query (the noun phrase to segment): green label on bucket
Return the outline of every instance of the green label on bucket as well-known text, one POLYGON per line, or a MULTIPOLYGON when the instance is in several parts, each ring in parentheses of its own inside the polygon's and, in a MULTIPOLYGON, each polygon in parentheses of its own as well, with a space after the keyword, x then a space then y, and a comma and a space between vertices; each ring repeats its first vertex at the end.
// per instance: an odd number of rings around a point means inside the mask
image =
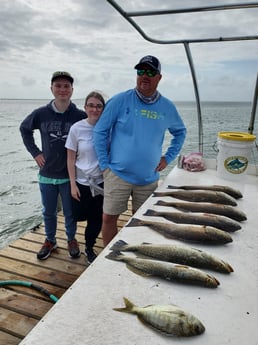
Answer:
POLYGON ((230 156, 232 157, 228 157, 224 162, 224 166, 227 171, 233 174, 240 174, 244 172, 247 168, 248 164, 248 160, 246 157, 242 156, 230 156))

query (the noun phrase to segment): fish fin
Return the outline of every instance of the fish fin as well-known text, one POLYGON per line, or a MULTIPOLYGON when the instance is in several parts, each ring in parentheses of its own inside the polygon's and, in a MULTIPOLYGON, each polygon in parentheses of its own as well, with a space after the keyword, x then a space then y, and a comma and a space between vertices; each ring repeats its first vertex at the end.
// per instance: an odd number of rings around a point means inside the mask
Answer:
POLYGON ((148 254, 137 253, 136 258, 147 259, 153 259, 153 257, 146 255, 148 254))
POLYGON ((176 269, 177 268, 186 269, 192 268, 190 266, 179 264, 175 264, 176 269))
POLYGON ((125 225, 127 227, 141 226, 143 225, 141 220, 137 218, 132 218, 130 222, 125 225))
POLYGON ((111 250, 116 251, 120 251, 121 249, 122 248, 128 244, 128 243, 122 240, 119 240, 113 244, 110 249, 111 250))
POLYGON ((127 262, 126 266, 128 269, 134 273, 144 277, 148 277, 152 275, 151 274, 144 272, 141 270, 132 266, 128 263, 127 262))
POLYGON ((142 245, 150 245, 152 243, 146 242, 142 242, 142 245))

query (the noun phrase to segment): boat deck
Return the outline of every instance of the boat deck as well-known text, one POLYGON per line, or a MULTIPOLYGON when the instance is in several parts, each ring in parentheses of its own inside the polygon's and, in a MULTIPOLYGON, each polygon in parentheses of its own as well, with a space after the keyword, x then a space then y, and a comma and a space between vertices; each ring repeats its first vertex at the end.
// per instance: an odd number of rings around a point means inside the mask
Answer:
MULTIPOLYGON (((58 218, 58 227, 57 234, 58 248, 52 253, 51 257, 44 261, 37 260, 36 255, 45 238, 43 225, 36 229, 28 232, 22 237, 0 251, 0 277, 1 281, 19 281, 32 283, 45 289, 50 293, 59 299, 64 293, 87 268, 88 264, 84 255, 77 259, 73 259, 68 256, 66 236, 64 228, 64 218, 61 213, 58 218)), ((5 345, 14 345, 19 344, 22 340, 42 318, 53 305, 54 303, 47 295, 32 288, 26 286, 14 285, 8 285, 4 286, 0 286, 0 344, 5 345)), ((84 234, 85 222, 80 222, 78 226, 77 239, 80 244, 81 251, 84 252, 84 234)), ((120 230, 131 216, 130 204, 129 210, 120 216, 118 225, 120 230)), ((99 253, 103 250, 102 238, 98 237, 95 247, 96 252, 99 253)))
MULTIPOLYGON (((37 344, 52 345, 60 344, 64 345, 77 344, 110 345, 118 344, 167 345, 173 342, 184 344, 208 345, 229 344, 240 345, 244 344, 257 345, 258 334, 257 321, 258 299, 257 291, 258 265, 258 234, 256 230, 258 190, 257 176, 249 176, 238 182, 233 182, 218 178, 216 170, 212 169, 196 173, 191 173, 175 167, 157 190, 164 191, 169 184, 178 185, 202 185, 221 184, 230 186, 242 192, 244 198, 237 200, 238 208, 247 214, 247 221, 241 223, 242 229, 232 233, 233 242, 225 245, 210 245, 199 243, 183 244, 206 251, 228 262, 234 269, 234 273, 228 274, 206 270, 220 281, 220 285, 215 289, 169 281, 158 277, 142 277, 129 270, 123 262, 116 262, 106 258, 113 243, 120 238, 130 244, 146 242, 160 244, 167 244, 171 243, 183 245, 182 241, 166 238, 146 226, 130 227, 123 227, 116 237, 100 254, 94 262, 76 281, 53 307, 22 341, 21 345, 33 345, 37 344), (175 304, 196 316, 205 325, 205 332, 200 336, 179 339, 166 337, 145 326, 133 315, 115 312, 113 308, 124 307, 123 297, 126 297, 138 306, 144 306, 152 304, 175 304)), ((147 209, 163 210, 166 208, 156 205, 157 197, 151 196, 133 216, 137 218, 168 223, 165 219, 143 215, 147 209)), ((135 255, 130 253, 124 255, 135 255)))

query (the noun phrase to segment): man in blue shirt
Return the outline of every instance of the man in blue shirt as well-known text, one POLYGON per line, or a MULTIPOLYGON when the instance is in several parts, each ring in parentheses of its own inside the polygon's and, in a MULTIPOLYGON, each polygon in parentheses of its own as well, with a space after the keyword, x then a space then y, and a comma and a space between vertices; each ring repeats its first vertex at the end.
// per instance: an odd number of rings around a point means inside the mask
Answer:
POLYGON ((127 210, 128 199, 132 195, 132 207, 134 212, 141 206, 157 187, 160 172, 177 156, 183 145, 186 134, 185 126, 173 103, 168 99, 160 94, 157 88, 162 77, 161 72, 161 64, 156 57, 149 55, 142 58, 135 68, 137 72, 137 79, 136 88, 117 94, 108 101, 101 117, 94 129, 94 143, 100 166, 104 176, 104 197, 102 234, 105 247, 117 233, 117 220, 120 214, 127 210), (162 157, 162 147, 166 130, 168 130, 172 137, 171 142, 165 154, 162 157))

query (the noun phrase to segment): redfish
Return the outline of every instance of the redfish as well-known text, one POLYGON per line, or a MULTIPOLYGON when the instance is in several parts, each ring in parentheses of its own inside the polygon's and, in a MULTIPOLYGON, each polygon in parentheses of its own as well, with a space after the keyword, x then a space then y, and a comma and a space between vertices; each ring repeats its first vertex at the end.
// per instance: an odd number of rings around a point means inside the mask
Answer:
POLYGON ((162 235, 167 238, 193 242, 199 242, 209 244, 224 244, 232 242, 233 240, 229 233, 226 232, 213 227, 197 225, 177 224, 165 222, 159 222, 137 219, 139 218, 132 218, 126 226, 127 227, 146 226, 162 235))
POLYGON ((218 191, 223 192, 235 198, 236 199, 241 198, 243 197, 242 193, 238 190, 228 186, 222 185, 201 185, 197 186, 191 185, 186 185, 180 186, 168 185, 168 187, 166 188, 173 189, 194 190, 205 190, 218 191))
POLYGON ((179 190, 175 190, 175 191, 153 192, 153 197, 168 196, 186 201, 197 202, 209 202, 213 203, 229 205, 233 206, 237 206, 237 204, 236 200, 232 197, 223 192, 211 191, 209 190, 205 191, 199 190, 193 191, 179 190))
POLYGON ((241 225, 237 222, 227 217, 211 214, 195 213, 173 212, 165 212, 148 209, 143 215, 150 216, 159 217, 163 217, 168 220, 177 223, 190 224, 194 224, 210 226, 229 232, 233 232, 241 229, 241 225))
POLYGON ((157 277, 174 282, 197 285, 210 288, 217 288, 218 285, 220 285, 219 281, 213 276, 199 269, 193 268, 188 266, 150 259, 143 259, 135 257, 127 256, 119 252, 112 251, 105 257, 111 260, 125 262, 128 269, 137 274, 146 277, 152 276, 157 277))
POLYGON ((180 264, 187 265, 199 268, 204 268, 214 270, 223 273, 229 273, 233 272, 233 268, 229 264, 223 260, 205 251, 199 249, 186 246, 170 244, 152 244, 148 243, 134 244, 129 244, 122 240, 119 240, 113 244, 110 249, 114 251, 122 251, 126 252, 130 251, 136 253, 137 256, 141 255, 153 258, 158 260, 176 263, 180 264))
POLYGON ((218 204, 212 203, 203 203, 197 202, 199 203, 191 202, 168 202, 161 200, 156 201, 156 205, 171 207, 175 208, 178 210, 186 212, 201 212, 222 215, 228 217, 237 221, 243 221, 247 220, 247 217, 245 213, 237 208, 229 205, 218 204))

